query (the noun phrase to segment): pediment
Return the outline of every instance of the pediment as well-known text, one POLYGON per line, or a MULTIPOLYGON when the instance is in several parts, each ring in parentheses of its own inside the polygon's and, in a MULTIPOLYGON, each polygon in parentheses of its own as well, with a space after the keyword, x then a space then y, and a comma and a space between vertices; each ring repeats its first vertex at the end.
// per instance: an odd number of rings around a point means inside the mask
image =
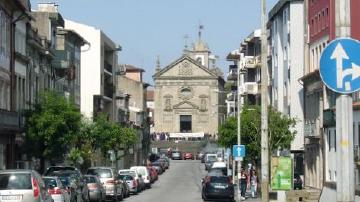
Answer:
POLYGON ((153 76, 154 78, 169 77, 182 77, 180 78, 187 77, 206 77, 217 78, 218 76, 212 72, 207 68, 203 66, 188 56, 184 55, 174 62, 169 65, 153 76))
POLYGON ((183 101, 173 106, 174 109, 199 109, 199 107, 193 103, 189 101, 185 100, 187 101, 183 101))

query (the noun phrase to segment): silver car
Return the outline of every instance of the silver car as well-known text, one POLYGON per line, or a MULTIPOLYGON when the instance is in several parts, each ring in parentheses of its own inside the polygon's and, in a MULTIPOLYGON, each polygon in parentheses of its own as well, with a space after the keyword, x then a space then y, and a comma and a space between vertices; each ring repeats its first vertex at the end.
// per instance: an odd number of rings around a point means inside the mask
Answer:
POLYGON ((46 176, 42 178, 48 191, 54 201, 55 202, 70 202, 70 194, 65 188, 58 177, 54 176, 53 177, 47 176, 46 176))
POLYGON ((105 190, 100 180, 97 176, 93 175, 84 175, 84 178, 87 184, 87 186, 89 190, 89 197, 90 201, 102 201, 106 199, 106 195, 105 190))
POLYGON ((53 202, 53 200, 46 190, 45 184, 40 175, 36 171, 32 170, 4 170, 0 172, 0 201, 7 202, 5 201, 18 202, 53 202))
POLYGON ((115 201, 124 199, 124 188, 122 183, 118 182, 117 177, 117 173, 115 173, 114 169, 113 169, 109 167, 92 167, 87 170, 87 174, 90 175, 94 175, 98 176, 105 189, 106 197, 107 199, 111 199, 115 201))

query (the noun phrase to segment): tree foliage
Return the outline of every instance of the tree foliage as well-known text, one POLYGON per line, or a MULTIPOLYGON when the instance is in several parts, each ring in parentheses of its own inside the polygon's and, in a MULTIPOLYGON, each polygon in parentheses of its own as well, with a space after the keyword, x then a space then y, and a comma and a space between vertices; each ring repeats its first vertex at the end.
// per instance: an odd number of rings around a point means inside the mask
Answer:
POLYGON ((74 138, 78 133, 80 129, 81 114, 74 104, 55 92, 48 91, 41 94, 39 101, 34 107, 34 108, 26 112, 26 147, 27 153, 34 157, 45 158, 51 160, 61 160, 71 144, 74 138))
MULTIPOLYGON (((261 151, 261 111, 259 106, 244 106, 241 113, 241 144, 245 145, 246 149, 246 156, 245 160, 250 161, 257 161, 260 159, 261 151)), ((296 119, 284 115, 279 112, 275 111, 273 108, 269 107, 268 113, 268 117, 269 125, 268 123, 269 139, 269 149, 271 152, 275 151, 279 149, 289 149, 291 143, 295 137, 296 131, 293 129, 296 123, 296 119)), ((237 143, 237 117, 230 117, 224 124, 220 126, 219 131, 219 138, 218 140, 219 144, 225 147, 231 147, 237 143)))

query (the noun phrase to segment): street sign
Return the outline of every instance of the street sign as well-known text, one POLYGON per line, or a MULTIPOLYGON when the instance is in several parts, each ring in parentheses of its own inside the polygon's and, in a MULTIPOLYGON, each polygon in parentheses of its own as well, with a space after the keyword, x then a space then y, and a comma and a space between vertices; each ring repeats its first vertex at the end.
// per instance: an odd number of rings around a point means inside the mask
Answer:
POLYGON ((244 156, 245 158, 245 146, 243 145, 233 145, 233 156, 235 160, 241 160, 244 156))
POLYGON ((360 89, 360 42, 356 40, 349 38, 339 38, 329 43, 327 47, 324 49, 320 59, 320 75, 322 80, 328 88, 336 92, 345 94, 352 93, 360 89))

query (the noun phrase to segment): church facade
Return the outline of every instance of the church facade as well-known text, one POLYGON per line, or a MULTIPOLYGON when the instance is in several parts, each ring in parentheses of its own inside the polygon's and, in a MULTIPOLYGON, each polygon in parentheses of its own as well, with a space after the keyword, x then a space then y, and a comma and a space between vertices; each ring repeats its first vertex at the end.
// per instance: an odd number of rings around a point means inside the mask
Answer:
POLYGON ((157 68, 155 75, 153 77, 155 86, 154 97, 154 133, 168 133, 189 134, 200 133, 212 135, 217 135, 219 126, 224 122, 226 111, 224 93, 224 80, 219 70, 214 66, 210 68, 211 60, 210 51, 205 43, 200 40, 193 45, 193 50, 186 50, 182 56, 163 69, 157 68))

